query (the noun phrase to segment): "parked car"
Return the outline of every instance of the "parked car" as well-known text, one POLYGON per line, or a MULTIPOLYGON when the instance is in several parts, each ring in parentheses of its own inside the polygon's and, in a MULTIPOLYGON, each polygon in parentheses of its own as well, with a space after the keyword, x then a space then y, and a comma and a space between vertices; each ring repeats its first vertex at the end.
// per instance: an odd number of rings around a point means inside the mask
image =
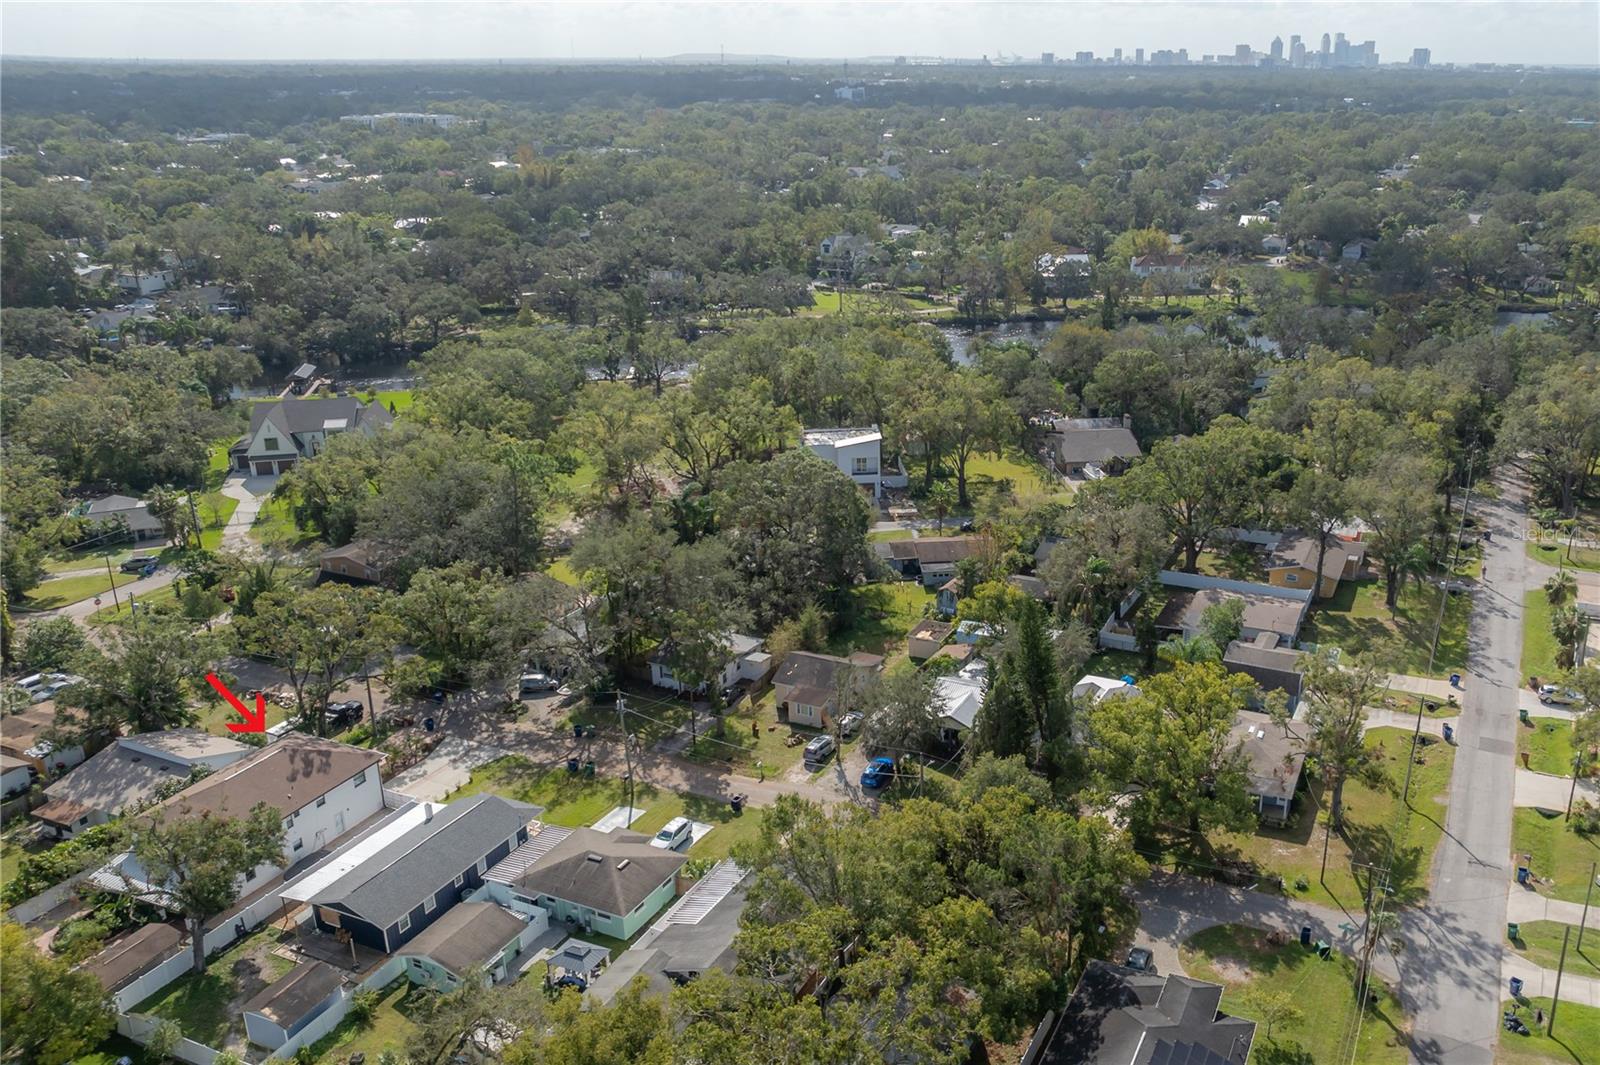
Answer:
POLYGON ((734 708, 744 696, 745 690, 737 685, 730 685, 722 688, 720 693, 723 706, 728 709, 734 708))
POLYGON ((849 711, 839 719, 839 730, 841 735, 847 738, 852 737, 859 731, 864 719, 863 715, 857 711, 849 711))
POLYGON ((1129 950, 1125 964, 1127 968, 1152 974, 1156 971, 1152 952, 1146 948, 1134 947, 1129 950))
POLYGON ((31 694, 39 688, 47 683, 49 679, 47 675, 40 673, 36 673, 19 679, 15 682, 18 687, 31 694))
POLYGON ((127 559, 120 564, 120 570, 125 573, 137 573, 159 565, 159 560, 155 556, 136 555, 127 559))
POLYGON ((521 675, 520 682, 520 691, 522 695, 537 694, 557 690, 558 684, 554 678, 543 672, 533 671, 521 675))
POLYGON ((820 763, 826 761, 828 757, 834 753, 835 743, 832 737, 824 734, 815 737, 805 745, 803 757, 806 763, 820 763))
POLYGON ((47 674, 45 682, 31 690, 31 702, 37 704, 55 697, 61 690, 83 681, 81 676, 59 673, 47 674))
POLYGON ((688 818, 680 816, 672 819, 660 830, 650 842, 650 846, 674 851, 690 842, 692 838, 692 823, 688 818))
POLYGON ((338 702, 330 702, 327 707, 327 720, 329 728, 342 730, 353 726, 360 721, 364 707, 358 699, 338 702))
POLYGON ((862 788, 875 790, 886 786, 893 781, 897 771, 894 760, 888 757, 880 756, 872 759, 861 775, 860 784, 862 788))
POLYGON ((1553 684, 1546 684, 1541 686, 1538 693, 1540 701, 1545 704, 1562 705, 1572 705, 1582 701, 1582 697, 1579 692, 1553 684))

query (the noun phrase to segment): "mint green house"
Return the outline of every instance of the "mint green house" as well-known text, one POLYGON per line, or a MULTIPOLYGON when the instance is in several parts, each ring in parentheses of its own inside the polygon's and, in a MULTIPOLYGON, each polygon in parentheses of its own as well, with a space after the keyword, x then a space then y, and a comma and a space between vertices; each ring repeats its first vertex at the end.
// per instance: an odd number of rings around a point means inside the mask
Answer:
POLYGON ((448 911, 396 953, 406 961, 406 976, 413 983, 448 992, 474 982, 494 983, 503 981, 516 971, 516 960, 531 941, 547 927, 543 920, 530 921, 492 902, 462 902, 448 911))
POLYGON ((680 853, 651 846, 648 837, 619 828, 606 833, 589 828, 568 829, 547 825, 484 877, 492 897, 519 912, 534 908, 547 912, 551 926, 569 928, 574 932, 598 932, 621 940, 631 939, 677 896, 676 877, 687 859, 680 853))

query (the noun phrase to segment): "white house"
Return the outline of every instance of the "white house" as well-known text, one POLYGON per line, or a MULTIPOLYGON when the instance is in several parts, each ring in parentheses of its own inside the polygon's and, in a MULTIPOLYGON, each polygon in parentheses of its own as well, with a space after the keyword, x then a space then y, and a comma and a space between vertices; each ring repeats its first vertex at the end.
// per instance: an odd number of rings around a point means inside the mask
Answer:
POLYGON ((1096 703, 1108 698, 1140 694, 1140 689, 1135 685, 1122 680, 1096 675, 1085 675, 1073 686, 1072 693, 1074 699, 1085 700, 1096 703))
POLYGON ((805 429, 802 435, 803 445, 850 477, 859 485, 869 490, 875 500, 879 498, 883 487, 899 488, 907 486, 908 480, 903 468, 884 469, 881 459, 882 433, 877 425, 858 428, 805 429))
POLYGON ((1287 253, 1289 245, 1287 238, 1280 234, 1270 234, 1262 238, 1261 243, 1262 250, 1268 255, 1282 255, 1287 253))
POLYGON ((348 431, 374 432, 392 423, 392 416, 380 404, 366 405, 350 396, 327 399, 305 399, 287 398, 275 403, 256 404, 252 411, 250 430, 229 449, 230 463, 238 470, 268 475, 285 472, 301 457, 312 457, 319 453, 329 436, 348 431))
POLYGON ((1198 270, 1191 262, 1189 256, 1178 253, 1171 254, 1152 254, 1133 257, 1130 262, 1130 272, 1141 279, 1161 274, 1176 274, 1189 278, 1198 270))
MULTIPOLYGON (((758 638, 730 632, 723 637, 723 645, 728 657, 716 679, 719 688, 729 687, 742 680, 754 683, 762 678, 771 667, 771 655, 763 651, 763 642, 758 638)), ((659 644, 649 658, 651 681, 654 686, 681 693, 687 686, 675 677, 671 668, 675 649, 671 640, 659 644)), ((703 690, 708 682, 702 682, 696 690, 703 690)))
POLYGON ((973 728, 987 689, 988 677, 987 663, 982 658, 974 658, 965 664, 956 674, 939 677, 935 683, 933 706, 942 740, 949 746, 959 742, 959 737, 973 728))
POLYGON ((176 273, 171 269, 158 269, 151 271, 119 271, 114 278, 116 286, 126 292, 139 296, 146 296, 162 293, 177 283, 176 273))
MULTIPOLYGON (((243 817, 260 802, 273 808, 282 816, 283 856, 280 864, 267 864, 252 871, 239 886, 240 897, 247 896, 287 868, 332 844, 386 808, 378 768, 384 756, 378 752, 292 732, 247 757, 209 775, 154 808, 168 818, 243 817)), ((165 895, 161 885, 151 884, 131 851, 118 856, 89 877, 102 890, 136 895, 159 903, 165 895)))
POLYGON ((30 761, 0 752, 0 795, 7 799, 27 791, 31 787, 35 772, 34 766, 30 761))

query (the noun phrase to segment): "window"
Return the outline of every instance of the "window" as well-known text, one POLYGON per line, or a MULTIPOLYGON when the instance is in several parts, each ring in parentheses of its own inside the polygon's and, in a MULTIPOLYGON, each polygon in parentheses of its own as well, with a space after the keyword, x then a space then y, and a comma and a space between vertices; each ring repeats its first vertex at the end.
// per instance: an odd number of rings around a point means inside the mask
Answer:
POLYGON ((454 881, 454 887, 460 887, 464 885, 466 873, 460 873, 455 876, 454 881))
POLYGON ((326 805, 326 795, 319 797, 316 802, 316 807, 320 808, 326 805))
POLYGON ((429 896, 424 902, 423 907, 424 913, 429 914, 433 913, 437 906, 437 902, 435 896, 429 896))
POLYGON ((868 467, 868 459, 864 456, 859 456, 854 458, 853 463, 853 471, 857 474, 865 474, 869 472, 868 467))
POLYGON ((362 770, 354 779, 354 786, 358 787, 365 782, 367 778, 367 774, 366 770, 362 770))
POLYGON ((410 930, 411 924, 410 916, 407 915, 400 918, 398 925, 398 932, 403 935, 410 930))
POLYGON ((1299 574, 1292 572, 1285 573, 1285 582, 1291 584, 1297 584, 1299 581, 1299 574))
POLYGON ((480 876, 487 871, 487 858, 480 858, 476 864, 476 871, 480 876))
POLYGON ((296 839, 291 849, 296 852, 300 851, 303 847, 303 839, 296 839))
POLYGON ((280 444, 280 438, 273 436, 263 438, 263 445, 266 450, 271 451, 275 451, 279 450, 280 444))

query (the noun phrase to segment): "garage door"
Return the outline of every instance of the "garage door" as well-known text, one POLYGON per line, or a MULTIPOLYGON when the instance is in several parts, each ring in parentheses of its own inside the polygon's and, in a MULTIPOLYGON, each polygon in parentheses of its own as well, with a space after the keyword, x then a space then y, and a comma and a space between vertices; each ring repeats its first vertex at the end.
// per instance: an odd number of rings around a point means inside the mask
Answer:
POLYGON ((271 475, 273 472, 273 463, 269 461, 267 462, 257 462, 255 465, 255 473, 258 475, 271 475))
POLYGON ((294 459, 285 459, 278 462, 278 472, 283 473, 288 471, 294 464, 294 459))

